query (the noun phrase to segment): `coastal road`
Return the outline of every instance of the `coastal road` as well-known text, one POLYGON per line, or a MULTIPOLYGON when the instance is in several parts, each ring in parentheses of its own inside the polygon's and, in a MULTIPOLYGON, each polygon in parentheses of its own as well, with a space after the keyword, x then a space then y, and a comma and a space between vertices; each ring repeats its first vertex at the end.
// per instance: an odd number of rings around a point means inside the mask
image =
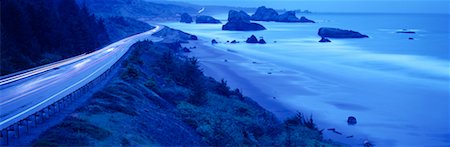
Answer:
POLYGON ((162 39, 155 37, 151 37, 152 34, 160 30, 164 27, 157 25, 154 29, 138 34, 134 35, 111 44, 99 50, 88 54, 84 54, 64 60, 32 69, 18 74, 2 77, 0 80, 0 129, 3 129, 35 113, 58 100, 82 87, 102 74, 106 71, 126 53, 131 45, 138 41, 145 40, 150 40, 157 41, 162 39))

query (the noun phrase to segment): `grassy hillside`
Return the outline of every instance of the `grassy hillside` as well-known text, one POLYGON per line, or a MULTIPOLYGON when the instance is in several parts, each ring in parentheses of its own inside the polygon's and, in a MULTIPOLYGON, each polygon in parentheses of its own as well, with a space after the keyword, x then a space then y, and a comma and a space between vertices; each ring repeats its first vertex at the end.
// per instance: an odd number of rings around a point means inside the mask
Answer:
POLYGON ((227 86, 226 81, 218 82, 209 77, 205 77, 198 67, 198 61, 194 58, 188 58, 182 55, 179 48, 170 47, 180 43, 155 43, 148 41, 135 43, 131 48, 129 57, 122 63, 118 73, 108 84, 91 98, 89 102, 70 115, 60 124, 48 130, 33 143, 37 146, 58 145, 102 146, 121 145, 185 145, 189 146, 200 145, 234 146, 241 145, 320 146, 331 146, 336 145, 322 139, 321 132, 317 130, 312 120, 304 117, 300 114, 282 122, 276 119, 272 113, 265 110, 249 98, 242 95, 238 89, 232 89, 227 86))

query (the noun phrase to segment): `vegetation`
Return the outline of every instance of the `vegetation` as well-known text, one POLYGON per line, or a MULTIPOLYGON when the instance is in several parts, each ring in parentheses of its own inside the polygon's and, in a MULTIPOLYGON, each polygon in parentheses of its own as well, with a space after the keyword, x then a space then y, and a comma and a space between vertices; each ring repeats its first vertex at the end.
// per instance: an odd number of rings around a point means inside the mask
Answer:
POLYGON ((123 16, 137 19, 138 18, 145 18, 145 19, 161 21, 168 20, 178 20, 179 16, 176 15, 184 12, 195 13, 202 7, 193 7, 182 5, 167 4, 155 3, 153 1, 139 0, 77 0, 81 3, 85 4, 97 15, 104 17, 123 16))
POLYGON ((1 9, 1 66, 0 75, 3 75, 44 64, 81 54, 91 52, 109 42, 109 38, 105 28, 103 19, 98 19, 93 15, 89 13, 87 7, 83 6, 80 8, 74 0, 53 0, 49 1, 45 0, 2 0, 1 9))
POLYGON ((110 37, 111 41, 116 41, 120 39, 124 38, 130 35, 140 33, 155 28, 148 24, 134 19, 125 17, 118 16, 114 16, 112 17, 106 17, 105 20, 105 24, 107 32, 110 37))
POLYGON ((98 127, 86 122, 86 121, 73 116, 69 116, 61 123, 53 127, 47 131, 47 137, 39 140, 33 145, 38 146, 69 146, 77 144, 77 145, 84 146, 89 145, 89 139, 103 140, 107 137, 112 133, 99 127, 98 127), (65 140, 60 140, 62 136, 65 140), (59 129, 63 127, 65 129, 59 129))
MULTIPOLYGON (((77 136, 80 143, 69 142, 73 145, 97 145, 101 146, 114 145, 159 145, 168 146, 175 145, 200 146, 204 145, 223 146, 240 146, 244 145, 255 146, 336 146, 337 144, 323 140, 321 132, 315 127, 312 118, 305 118, 301 113, 291 118, 281 122, 271 113, 261 107, 249 98, 243 96, 239 89, 231 90, 225 80, 217 81, 209 77, 205 77, 200 69, 198 60, 194 58, 188 58, 181 55, 178 48, 171 48, 172 45, 165 43, 154 43, 150 41, 144 41, 133 44, 129 57, 123 62, 119 72, 121 76, 115 77, 103 89, 96 93, 86 105, 76 111, 72 116, 78 116, 84 126, 86 122, 95 127, 90 128, 107 131, 109 135, 100 135, 108 137, 93 137, 84 132, 71 131, 81 124, 67 125, 58 125, 47 132, 67 132, 67 137, 52 133, 43 133, 39 140, 35 141, 35 145, 50 145, 45 143, 51 142, 51 145, 66 145, 71 136, 77 136)), ((62 123, 71 122, 71 116, 62 123)))

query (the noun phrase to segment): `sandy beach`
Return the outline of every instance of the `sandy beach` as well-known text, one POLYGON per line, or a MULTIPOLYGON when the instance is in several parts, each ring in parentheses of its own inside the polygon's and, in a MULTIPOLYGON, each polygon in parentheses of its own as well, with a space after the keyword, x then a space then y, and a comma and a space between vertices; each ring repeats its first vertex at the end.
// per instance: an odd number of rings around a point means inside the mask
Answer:
POLYGON ((281 119, 294 115, 296 110, 289 108, 279 103, 276 99, 281 96, 277 92, 276 88, 281 83, 274 83, 276 78, 280 78, 284 72, 276 69, 263 62, 241 56, 238 51, 216 47, 207 43, 209 42, 202 40, 197 41, 193 41, 183 46, 188 47, 196 47, 187 55, 189 56, 198 58, 201 64, 201 67, 205 75, 212 77, 217 80, 225 79, 232 89, 237 88, 243 91, 243 94, 251 98, 270 111, 274 113, 281 119))
MULTIPOLYGON (((324 129, 323 133, 325 138, 329 138, 337 141, 352 145, 362 145, 363 141, 368 139, 367 137, 353 128, 347 128, 344 130, 340 127, 336 126, 334 122, 327 122, 319 120, 315 117, 323 115, 311 110, 302 109, 301 110, 282 103, 279 99, 288 99, 299 94, 304 95, 315 95, 314 92, 302 86, 294 86, 300 83, 292 82, 286 82, 291 80, 294 81, 298 80, 300 73, 279 67, 266 61, 262 61, 246 57, 235 50, 223 48, 213 45, 208 41, 202 40, 188 42, 182 45, 183 47, 192 48, 190 53, 185 54, 191 57, 195 57, 199 59, 201 68, 206 76, 210 76, 217 80, 225 79, 232 89, 237 88, 243 91, 244 95, 249 97, 266 109, 272 112, 281 120, 293 116, 298 112, 302 112, 308 117, 312 116, 320 129, 324 129), (341 134, 328 130, 334 128, 341 134), (287 94, 285 91, 289 91, 287 94)), ((301 83, 307 83, 309 79, 305 76, 301 83)))

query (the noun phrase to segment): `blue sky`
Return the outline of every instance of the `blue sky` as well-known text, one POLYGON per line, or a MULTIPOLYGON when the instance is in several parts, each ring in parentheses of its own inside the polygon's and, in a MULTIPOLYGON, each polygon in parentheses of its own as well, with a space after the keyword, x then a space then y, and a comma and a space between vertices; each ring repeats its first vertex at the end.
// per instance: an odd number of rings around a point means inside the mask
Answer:
POLYGON ((449 14, 449 6, 450 0, 170 0, 173 1, 180 1, 203 5, 217 5, 234 6, 253 7, 257 7, 263 5, 270 7, 281 9, 285 8, 288 9, 306 9, 310 10, 314 12, 373 12, 396 13, 445 13, 449 14))

